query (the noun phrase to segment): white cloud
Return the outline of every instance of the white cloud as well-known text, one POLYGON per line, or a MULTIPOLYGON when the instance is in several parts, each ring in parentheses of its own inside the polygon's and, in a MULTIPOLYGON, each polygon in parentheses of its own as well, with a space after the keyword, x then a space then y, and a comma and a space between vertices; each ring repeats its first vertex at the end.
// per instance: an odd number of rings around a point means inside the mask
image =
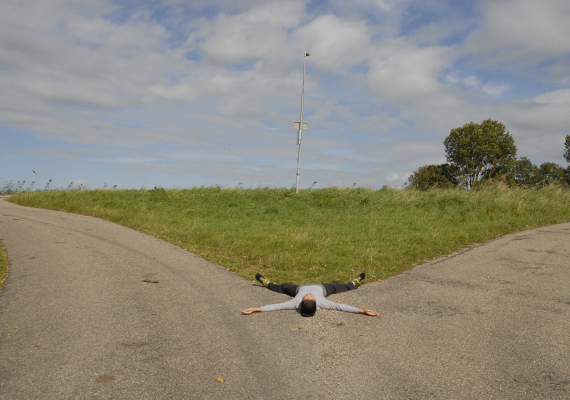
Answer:
POLYGON ((376 48, 370 62, 370 71, 367 77, 369 84, 374 87, 379 96, 383 97, 390 101, 406 103, 431 102, 433 95, 443 95, 445 91, 439 79, 440 73, 451 65, 453 48, 442 46, 435 46, 423 48, 419 48, 410 43, 404 38, 387 40, 376 48))
POLYGON ((521 62, 525 64, 533 64, 538 63, 546 57, 551 57, 555 59, 563 58, 570 50, 570 43, 567 39, 570 35, 570 3, 565 0, 546 0, 538 2, 533 0, 508 0, 494 1, 489 0, 481 3, 483 18, 481 26, 472 33, 466 43, 465 50, 470 52, 485 53, 490 55, 483 60, 501 63, 521 62))
POLYGON ((198 94, 193 83, 189 82, 182 82, 172 86, 165 84, 156 84, 150 87, 147 94, 165 99, 172 101, 193 102, 198 98, 198 94))
POLYGON ((274 60, 291 59, 295 54, 286 51, 288 46, 287 42, 288 30, 297 27, 300 23, 303 12, 304 4, 298 0, 289 2, 271 2, 265 3, 239 14, 231 15, 221 14, 212 21, 202 20, 198 30, 191 34, 188 45, 199 47, 209 61, 219 66, 228 63, 237 63, 254 59, 265 59, 274 60))
POLYGON ((510 88, 507 84, 485 84, 479 89, 489 95, 494 97, 498 97, 502 96, 502 94, 510 88))
MULTIPOLYGON (((533 99, 531 101, 542 104, 554 105, 559 106, 566 107, 570 106, 570 89, 561 89, 554 91, 545 93, 537 96, 533 99)), ((568 114, 565 115, 568 117, 568 114)))
POLYGON ((479 79, 475 75, 471 75, 463 79, 458 78, 455 74, 449 74, 446 78, 448 82, 455 83, 460 83, 469 88, 478 90, 485 93, 490 96, 498 98, 502 96, 503 93, 509 90, 509 85, 504 83, 497 84, 489 83, 482 84, 479 79))
POLYGON ((370 43, 373 31, 363 20, 344 20, 333 15, 325 15, 317 18, 310 23, 302 27, 294 33, 293 41, 304 44, 304 48, 312 54, 310 62, 322 70, 327 71, 341 72, 345 66, 356 65, 369 58, 370 54, 370 43))

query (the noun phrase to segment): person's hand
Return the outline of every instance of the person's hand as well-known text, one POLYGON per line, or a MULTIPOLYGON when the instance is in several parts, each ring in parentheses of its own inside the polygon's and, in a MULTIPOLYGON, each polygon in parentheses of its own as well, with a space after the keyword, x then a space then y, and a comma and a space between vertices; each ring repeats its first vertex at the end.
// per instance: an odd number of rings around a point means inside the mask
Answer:
POLYGON ((247 315, 249 315, 255 312, 261 312, 261 308, 248 308, 250 309, 242 310, 242 314, 247 315))
POLYGON ((372 310, 362 309, 361 308, 358 312, 361 314, 364 314, 370 316, 377 316, 380 314, 372 310))

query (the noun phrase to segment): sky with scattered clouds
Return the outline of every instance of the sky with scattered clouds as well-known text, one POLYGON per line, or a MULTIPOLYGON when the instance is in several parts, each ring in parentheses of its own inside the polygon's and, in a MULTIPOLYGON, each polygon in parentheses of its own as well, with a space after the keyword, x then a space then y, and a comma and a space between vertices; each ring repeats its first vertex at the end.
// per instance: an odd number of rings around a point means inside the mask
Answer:
POLYGON ((105 185, 132 188, 212 186, 293 187, 295 183, 298 145, 292 123, 300 118, 304 52, 311 52, 306 61, 304 121, 309 122, 301 146, 301 187, 356 186, 378 188, 382 186, 401 187, 412 172, 422 165, 445 163, 444 140, 452 128, 490 118, 502 122, 515 139, 519 157, 526 157, 536 164, 551 160, 565 167, 563 140, 570 131, 570 3, 566 0, 497 0, 489 1, 417 0, 291 1, 227 0, 114 1, 110 0, 3 0, 0 4, 0 182, 36 179, 39 188, 52 179, 52 187, 67 187, 71 181, 99 189, 105 185))

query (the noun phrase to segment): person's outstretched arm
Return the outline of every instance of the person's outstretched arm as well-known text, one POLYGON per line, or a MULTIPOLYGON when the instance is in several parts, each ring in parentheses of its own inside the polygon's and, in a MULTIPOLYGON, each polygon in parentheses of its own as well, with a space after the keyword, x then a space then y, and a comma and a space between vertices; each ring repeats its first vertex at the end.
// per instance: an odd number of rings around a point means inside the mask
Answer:
POLYGON ((379 314, 373 310, 363 309, 359 309, 353 306, 348 305, 339 303, 331 302, 333 301, 323 299, 319 304, 321 308, 325 309, 329 309, 341 311, 348 312, 363 314, 370 316, 378 316, 379 314))
POLYGON ((371 316, 377 316, 380 314, 372 310, 363 309, 359 309, 358 312, 360 314, 365 314, 371 316))
MULTIPOLYGON (((370 316, 377 316, 380 314, 372 310, 358 309, 358 313, 360 314, 364 314, 370 316)), ((251 308, 244 310, 242 310, 242 314, 247 315, 249 315, 255 312, 260 312, 263 310, 259 307, 255 308, 251 308)))
POLYGON ((251 308, 244 310, 242 310, 242 314, 247 315, 249 315, 255 312, 260 312, 263 310, 259 307, 255 308, 251 308))
POLYGON ((242 314, 249 315, 255 312, 275 311, 282 310, 292 310, 296 309, 296 299, 292 299, 286 302, 268 305, 262 307, 250 308, 246 310, 242 310, 242 314))

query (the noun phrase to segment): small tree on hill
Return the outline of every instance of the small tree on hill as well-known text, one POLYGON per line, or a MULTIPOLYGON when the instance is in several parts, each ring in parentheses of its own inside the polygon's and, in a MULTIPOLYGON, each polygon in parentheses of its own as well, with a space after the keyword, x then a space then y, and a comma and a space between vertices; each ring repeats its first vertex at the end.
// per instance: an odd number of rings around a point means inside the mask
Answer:
POLYGON ((489 119, 479 124, 471 122, 459 128, 453 128, 444 142, 448 162, 459 170, 459 177, 464 179, 468 189, 472 188, 474 183, 481 179, 492 179, 509 174, 516 162, 516 147, 513 139, 509 132, 505 132, 505 126, 500 122, 489 119))
POLYGON ((432 188, 449 188, 457 186, 459 182, 456 176, 456 168, 448 164, 442 164, 440 165, 426 165, 417 169, 413 174, 409 176, 406 184, 406 188, 413 188, 422 190, 426 190, 432 188))
POLYGON ((517 161, 513 169, 514 180, 516 184, 520 186, 531 187, 535 187, 540 180, 538 173, 539 169, 537 165, 533 164, 529 159, 525 157, 521 157, 521 159, 517 161))
POLYGON ((555 163, 551 162, 546 162, 541 164, 538 170, 539 182, 539 186, 547 186, 553 183, 564 184, 566 180, 566 176, 565 171, 561 166, 555 163))

